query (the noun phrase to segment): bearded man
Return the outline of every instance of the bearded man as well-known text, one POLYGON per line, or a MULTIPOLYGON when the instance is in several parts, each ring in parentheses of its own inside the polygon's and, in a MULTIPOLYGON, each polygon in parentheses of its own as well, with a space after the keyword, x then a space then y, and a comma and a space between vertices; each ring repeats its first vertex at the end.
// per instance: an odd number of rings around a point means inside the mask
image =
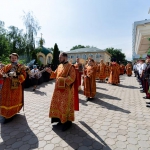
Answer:
POLYGON ((51 68, 46 68, 47 72, 48 72, 51 74, 50 78, 56 79, 56 82, 54 91, 51 102, 50 109, 49 117, 51 118, 51 123, 56 122, 57 122, 62 125, 62 131, 65 131, 71 127, 72 123, 73 120, 74 122, 74 111, 79 109, 78 106, 79 108, 78 95, 77 97, 78 92, 78 88, 76 83, 76 74, 74 66, 67 61, 67 54, 65 53, 61 53, 59 56, 60 65, 58 67, 55 71, 52 71, 51 68))

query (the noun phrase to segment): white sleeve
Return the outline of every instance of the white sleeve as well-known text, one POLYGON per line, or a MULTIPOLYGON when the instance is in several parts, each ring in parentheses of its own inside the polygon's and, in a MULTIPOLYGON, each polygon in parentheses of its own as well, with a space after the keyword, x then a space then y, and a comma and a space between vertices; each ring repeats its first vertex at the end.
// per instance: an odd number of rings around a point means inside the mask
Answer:
POLYGON ((144 66, 143 70, 145 70, 147 65, 145 63, 144 66))

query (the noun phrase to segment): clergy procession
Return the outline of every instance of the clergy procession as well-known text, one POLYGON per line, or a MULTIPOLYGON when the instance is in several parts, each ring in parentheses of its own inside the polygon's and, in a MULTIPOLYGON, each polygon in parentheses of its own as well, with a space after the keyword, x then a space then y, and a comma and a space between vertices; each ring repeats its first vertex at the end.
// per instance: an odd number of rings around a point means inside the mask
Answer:
MULTIPOLYGON (((129 62, 126 66, 117 63, 115 58, 112 58, 111 62, 106 62, 106 63, 102 60, 100 60, 100 63, 96 62, 92 58, 88 58, 85 65, 80 62, 80 58, 76 58, 76 63, 74 64, 69 63, 67 53, 62 52, 59 56, 59 60, 60 64, 55 71, 48 67, 44 69, 49 73, 49 78, 55 79, 55 87, 50 106, 49 116, 51 119, 51 123, 57 122, 57 123, 62 125, 62 131, 65 131, 70 128, 75 118, 75 111, 79 111, 79 98, 78 93, 82 91, 82 85, 83 87, 83 93, 85 96, 87 101, 93 101, 96 94, 96 82, 100 82, 102 84, 107 83, 112 85, 119 86, 120 82, 120 76, 126 73, 129 78, 132 74, 132 66, 129 62)), ((9 55, 10 60, 10 64, 3 65, 1 61, 0 68, 0 114, 4 119, 3 123, 5 124, 10 122, 14 117, 24 106, 24 81, 26 80, 26 76, 29 75, 33 82, 33 91, 35 91, 37 86, 38 80, 36 76, 39 71, 36 65, 33 65, 33 69, 31 70, 27 67, 18 63, 19 56, 16 52, 9 55)), ((149 78, 149 66, 150 58, 148 55, 147 60, 147 66, 142 60, 134 65, 134 72, 142 86, 142 92, 146 92, 146 98, 150 98, 149 89, 149 83, 147 79, 149 78)))

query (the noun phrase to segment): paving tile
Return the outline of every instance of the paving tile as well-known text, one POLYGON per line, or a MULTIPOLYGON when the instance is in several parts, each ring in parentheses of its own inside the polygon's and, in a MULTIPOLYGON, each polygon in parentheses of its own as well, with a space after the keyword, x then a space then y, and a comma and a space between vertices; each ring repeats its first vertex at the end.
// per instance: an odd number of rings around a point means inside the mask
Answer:
POLYGON ((149 142, 145 141, 138 141, 138 145, 139 144, 141 148, 149 148, 150 146, 149 142))
POLYGON ((27 141, 31 139, 32 137, 32 135, 27 135, 23 137, 22 140, 23 141, 27 141))
POLYGON ((85 146, 82 146, 77 149, 79 150, 89 150, 89 148, 85 146))
POLYGON ((138 137, 138 134, 134 132, 128 132, 128 136, 132 138, 134 138, 138 137))
POLYGON ((54 144, 47 144, 44 148, 44 150, 53 150, 54 148, 54 144))
POLYGON ((115 144, 115 140, 111 138, 108 138, 104 141, 109 145, 114 145, 115 144))
POLYGON ((102 148, 103 146, 100 142, 96 141, 92 143, 94 144, 92 145, 94 149, 98 150, 102 148))
POLYGON ((137 145, 129 144, 127 146, 127 150, 138 150, 138 146, 137 145))
POLYGON ((107 137, 112 138, 113 138, 113 139, 117 137, 117 133, 113 132, 109 132, 107 135, 107 137))
POLYGON ((139 139, 143 141, 148 141, 149 140, 149 136, 148 135, 144 135, 140 134, 138 135, 138 139, 139 139))
POLYGON ((121 141, 117 141, 116 144, 117 147, 120 148, 126 148, 126 144, 125 143, 121 141))
POLYGON ((21 150, 29 150, 30 149, 30 145, 29 144, 25 144, 23 145, 18 149, 21 150))
POLYGON ((52 150, 63 150, 63 148, 61 147, 56 147, 52 150))
POLYGON ((120 135, 118 135, 117 138, 118 140, 123 142, 126 141, 126 136, 120 135))
POLYGON ((127 138, 128 143, 133 144, 137 144, 138 142, 139 141, 135 138, 127 138))
POLYGON ((38 142, 38 139, 36 138, 32 138, 27 142, 30 144, 34 144, 38 142))
POLYGON ((4 143, 0 145, 4 150, 4 147, 12 150, 12 146, 17 150, 35 149, 36 150, 51 150, 56 149, 73 150, 78 149, 85 150, 83 149, 90 150, 100 149, 107 150, 150 150, 150 120, 150 109, 145 107, 145 101, 143 101, 143 95, 139 91, 139 85, 134 77, 127 78, 125 74, 124 76, 121 76, 121 86, 112 86, 108 84, 104 84, 97 82, 97 92, 96 98, 90 102, 86 102, 83 94, 79 93, 80 103, 80 111, 75 113, 75 121, 71 129, 65 132, 61 132, 60 129, 54 129, 51 123, 51 119, 49 117, 49 108, 53 90, 55 84, 51 81, 47 83, 40 85, 38 90, 37 90, 40 94, 37 94, 33 92, 29 92, 33 89, 25 89, 25 111, 26 112, 21 111, 17 118, 12 122, 2 127, 2 135, 0 138, 0 142, 4 143), (46 93, 48 95, 40 95, 42 93, 46 93), (108 89, 103 91, 102 88, 108 89), (25 112, 26 118, 23 117, 25 112), (136 88, 129 88, 134 87, 136 88))
POLYGON ((60 142, 61 140, 61 138, 60 137, 56 137, 52 139, 51 142, 51 143, 55 144, 60 142))
POLYGON ((16 142, 12 144, 12 148, 14 149, 18 148, 23 145, 23 142, 21 141, 17 141, 19 142, 16 142))
POLYGON ((6 145, 10 145, 16 142, 16 138, 10 138, 12 139, 8 139, 5 143, 6 145))

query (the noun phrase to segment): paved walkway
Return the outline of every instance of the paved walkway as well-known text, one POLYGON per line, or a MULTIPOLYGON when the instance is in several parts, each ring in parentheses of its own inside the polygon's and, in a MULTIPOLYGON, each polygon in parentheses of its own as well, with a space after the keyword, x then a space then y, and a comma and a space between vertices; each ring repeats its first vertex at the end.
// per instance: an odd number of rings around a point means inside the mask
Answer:
POLYGON ((76 113, 76 120, 73 125, 71 129, 65 132, 61 132, 59 126, 52 126, 48 117, 50 101, 54 87, 54 81, 42 85, 37 91, 33 92, 31 88, 25 90, 25 111, 17 115, 12 122, 5 125, 0 124, 1 128, 0 145, 0 150, 32 150, 30 149, 47 150, 102 150, 150 150, 150 108, 146 108, 145 102, 147 102, 141 98, 145 95, 139 92, 139 85, 134 77, 126 77, 125 75, 121 77, 121 86, 114 86, 103 83, 97 83, 97 94, 95 99, 91 102, 86 102, 85 98, 81 92, 80 97, 80 111, 76 113))

